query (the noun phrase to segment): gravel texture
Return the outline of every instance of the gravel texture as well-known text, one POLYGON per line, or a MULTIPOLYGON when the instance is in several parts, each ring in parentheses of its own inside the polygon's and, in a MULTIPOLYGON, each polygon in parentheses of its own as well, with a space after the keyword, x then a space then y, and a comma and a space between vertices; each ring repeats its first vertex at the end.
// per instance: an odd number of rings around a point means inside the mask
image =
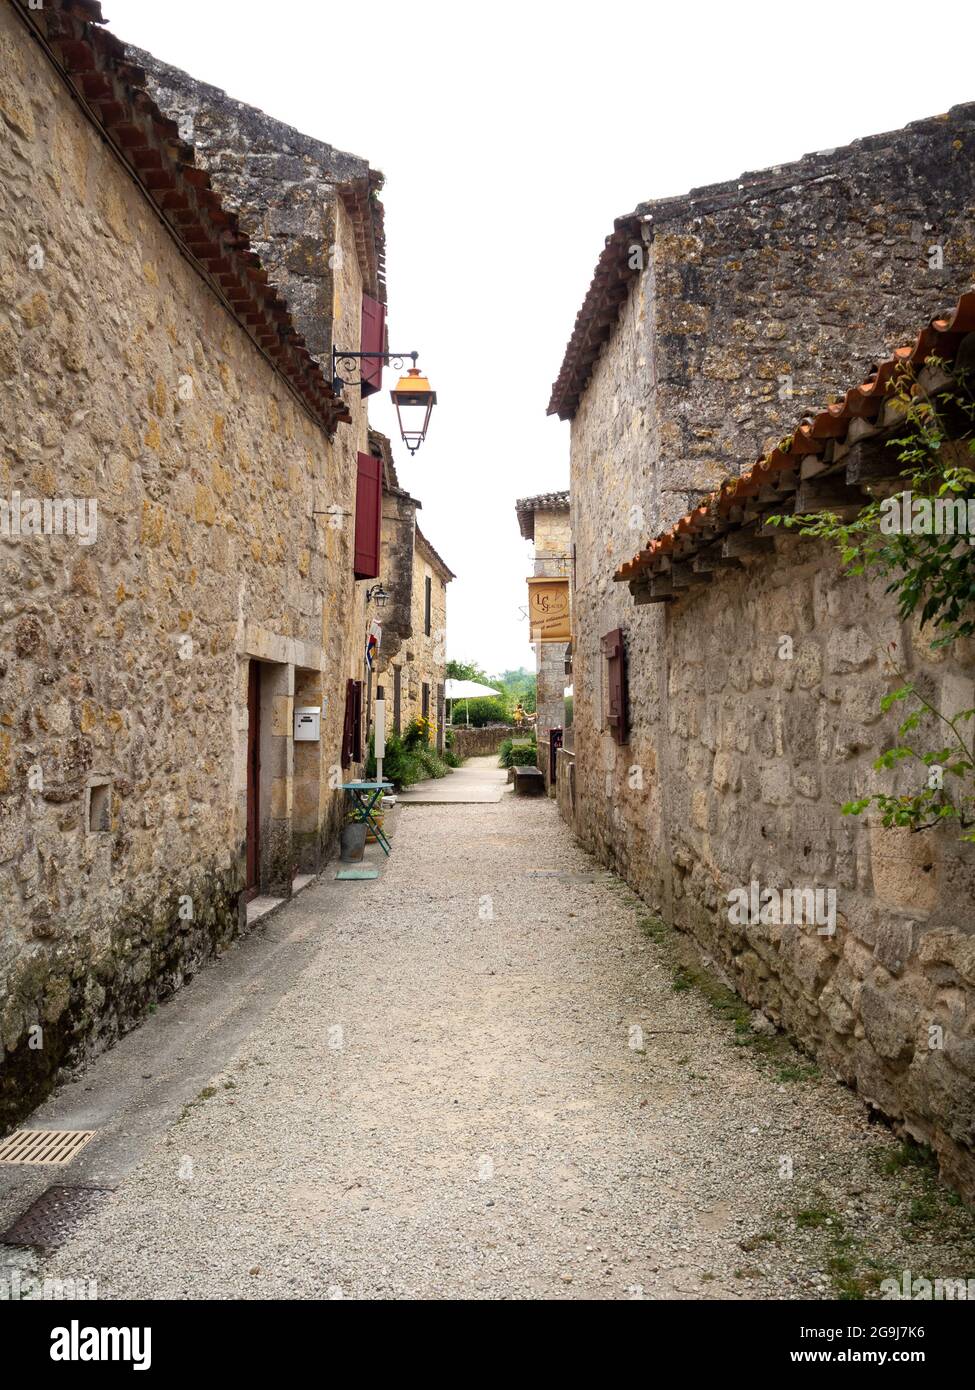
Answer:
MULTIPOLYGON (((47 1263, 47 1273, 97 1279, 100 1297, 203 1298, 833 1298, 847 1264, 855 1275, 975 1271, 957 1216, 938 1181, 911 1166, 884 1176, 880 1164, 897 1162, 900 1146, 841 1085, 814 1075, 788 1081, 742 1041, 696 989, 677 989, 666 951, 639 927, 647 909, 573 843, 552 802, 505 796, 498 804, 399 807, 394 816, 394 854, 379 881, 347 884, 341 912, 321 913, 318 952, 293 987, 78 1234, 47 1263), (911 1203, 927 1194, 928 1220, 910 1220, 911 1203), (783 1156, 791 1159, 793 1177, 780 1176, 783 1156)), ((312 887, 283 913, 312 912, 324 888, 312 887)))

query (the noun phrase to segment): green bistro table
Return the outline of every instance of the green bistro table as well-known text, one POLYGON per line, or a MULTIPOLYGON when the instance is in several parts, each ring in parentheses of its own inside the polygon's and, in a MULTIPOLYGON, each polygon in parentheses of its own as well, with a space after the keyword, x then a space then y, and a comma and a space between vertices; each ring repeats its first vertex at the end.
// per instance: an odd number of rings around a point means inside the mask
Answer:
POLYGON ((383 792, 393 789, 394 784, 386 781, 355 781, 343 784, 343 789, 351 798, 351 806, 354 822, 364 822, 369 826, 386 855, 390 854, 390 845, 388 840, 376 818, 376 806, 383 792))

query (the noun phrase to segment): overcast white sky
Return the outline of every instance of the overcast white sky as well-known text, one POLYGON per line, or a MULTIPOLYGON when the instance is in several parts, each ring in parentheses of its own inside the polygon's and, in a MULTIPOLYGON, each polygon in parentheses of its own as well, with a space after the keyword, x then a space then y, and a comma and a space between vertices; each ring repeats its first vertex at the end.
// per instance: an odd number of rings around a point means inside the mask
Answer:
MULTIPOLYGON (((948 0, 925 18, 914 5, 891 0, 867 10, 833 0, 802 6, 791 3, 642 4, 621 0, 495 0, 490 7, 440 0, 405 5, 401 0, 204 0, 102 0, 113 32, 315 137, 363 156, 384 173, 391 347, 417 350, 439 396, 428 439, 413 460, 399 447, 400 481, 422 501, 421 526, 459 578, 449 588, 448 655, 497 670, 534 663, 522 610, 531 548, 518 536, 514 499, 568 485, 568 426, 544 415, 551 386, 600 249, 614 219, 647 198, 674 195, 935 114, 975 97, 964 56, 972 53, 975 7, 967 0, 948 0)), ((373 422, 396 439, 386 392, 369 403, 373 422)))

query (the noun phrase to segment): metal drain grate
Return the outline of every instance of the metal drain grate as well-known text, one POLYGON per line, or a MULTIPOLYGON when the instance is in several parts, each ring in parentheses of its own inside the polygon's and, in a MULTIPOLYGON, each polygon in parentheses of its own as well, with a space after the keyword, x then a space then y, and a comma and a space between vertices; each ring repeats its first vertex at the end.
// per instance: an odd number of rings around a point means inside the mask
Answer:
POLYGON ((94 1136, 95 1131, 38 1131, 22 1130, 16 1132, 0 1143, 0 1163, 24 1165, 50 1165, 63 1166, 71 1162, 77 1154, 94 1136))
POLYGON ((0 1234, 0 1244, 32 1247, 48 1252, 56 1249, 67 1241, 81 1223, 110 1195, 111 1188, 53 1186, 46 1191, 4 1232, 0 1234))

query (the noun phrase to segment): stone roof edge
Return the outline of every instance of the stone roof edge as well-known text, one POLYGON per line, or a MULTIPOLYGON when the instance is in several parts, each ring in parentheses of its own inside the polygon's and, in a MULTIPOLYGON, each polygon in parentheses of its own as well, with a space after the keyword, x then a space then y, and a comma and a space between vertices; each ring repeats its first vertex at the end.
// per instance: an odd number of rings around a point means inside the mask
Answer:
POLYGON ((335 395, 294 324, 288 305, 271 283, 266 270, 234 213, 225 209, 208 173, 196 164, 193 147, 181 139, 177 124, 163 114, 145 88, 143 70, 129 61, 123 42, 105 28, 99 0, 48 0, 42 9, 32 9, 26 0, 13 0, 13 7, 70 88, 83 112, 120 159, 188 260, 322 428, 331 435, 339 422, 352 419, 343 401, 335 395))
MULTIPOLYGON (((902 347, 874 368, 868 380, 846 392, 843 399, 799 420, 792 434, 744 472, 728 479, 667 530, 658 534, 613 574, 614 580, 642 590, 654 576, 702 550, 713 548, 732 532, 748 531, 770 551, 772 535, 761 529, 764 512, 787 513, 792 505, 798 514, 844 505, 856 511, 870 499, 865 494, 859 503, 856 496, 876 482, 900 478, 904 465, 891 434, 903 431, 903 413, 896 395, 908 381, 911 386, 930 358, 954 364, 964 350, 966 372, 975 368, 975 290, 962 294, 952 311, 929 321, 910 345, 902 347)), ((915 385, 930 396, 942 388, 921 378, 915 385)), ((676 595, 663 584, 654 597, 673 599, 676 595)))
POLYGON ((515 508, 521 534, 527 540, 534 541, 534 513, 539 510, 555 510, 568 509, 570 505, 570 490, 559 490, 515 500, 515 508))
POLYGON ((439 568, 448 583, 457 576, 450 570, 446 563, 423 533, 418 523, 415 528, 416 536, 420 548, 425 554, 429 561, 439 568))
POLYGON ((318 150, 339 156, 341 161, 360 166, 360 175, 343 179, 335 178, 331 181, 353 225, 357 259, 366 292, 381 302, 386 303, 384 207, 378 196, 384 184, 384 174, 373 169, 365 158, 337 148, 269 115, 261 109, 230 95, 227 91, 159 58, 135 45, 125 44, 126 55, 137 65, 142 65, 143 59, 150 59, 156 72, 184 80, 203 95, 210 94, 211 100, 260 116, 266 125, 280 132, 282 143, 305 151, 318 150))
POLYGON ((631 247, 652 239, 655 227, 685 216, 704 215, 762 196, 791 192, 799 185, 830 178, 859 153, 882 149, 894 136, 932 132, 954 116, 975 114, 975 103, 961 103, 941 115, 920 119, 898 129, 856 139, 843 147, 810 153, 795 161, 740 175, 737 179, 695 188, 684 194, 644 202, 614 221, 614 231, 607 237, 564 354, 560 372, 553 385, 547 413, 571 420, 590 376, 591 370, 617 319, 620 304, 629 295, 630 283, 640 272, 639 260, 630 255, 631 247))

